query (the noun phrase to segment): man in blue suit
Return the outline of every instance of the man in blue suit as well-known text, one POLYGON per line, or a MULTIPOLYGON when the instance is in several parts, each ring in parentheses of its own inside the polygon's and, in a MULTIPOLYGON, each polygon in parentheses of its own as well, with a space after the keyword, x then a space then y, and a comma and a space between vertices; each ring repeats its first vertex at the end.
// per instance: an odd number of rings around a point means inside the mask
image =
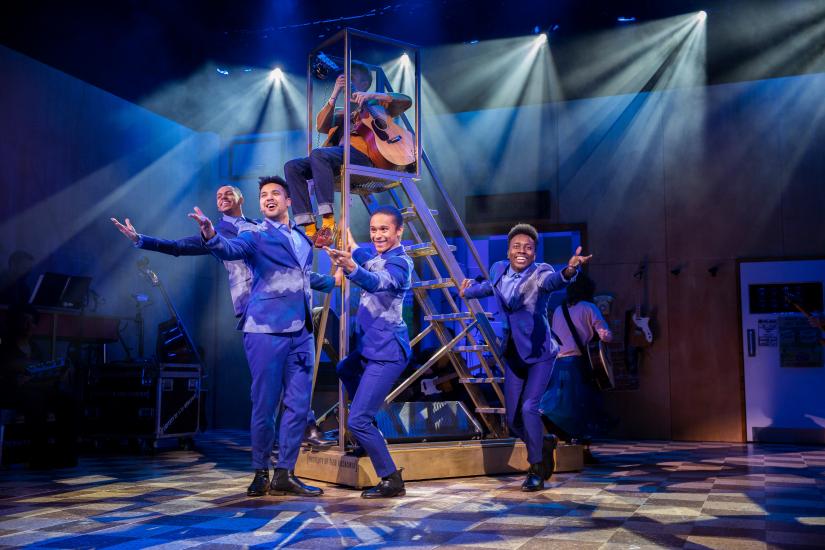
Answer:
POLYGON ((289 219, 288 209, 291 203, 285 181, 277 176, 260 179, 259 203, 265 220, 253 230, 240 232, 236 238, 229 239, 217 233, 210 220, 197 208, 188 215, 198 222, 205 245, 216 257, 224 261, 243 260, 252 272, 252 283, 249 299, 240 317, 238 327, 244 334, 244 344, 252 375, 252 417, 251 421, 252 459, 255 475, 247 494, 256 497, 264 494, 318 496, 324 492, 319 488, 306 485, 293 475, 293 471, 306 425, 310 402, 314 356, 311 311, 312 290, 331 291, 335 284, 333 277, 311 272, 312 243, 289 219), (279 454, 271 482, 269 478, 270 455, 275 436, 275 412, 282 392, 284 409, 278 430, 279 454))
MULTIPOLYGON (((175 240, 162 239, 138 233, 127 217, 123 225, 116 218, 110 218, 116 227, 139 248, 174 256, 194 256, 211 254, 199 234, 175 240)), ((242 210, 244 198, 240 189, 234 186, 222 186, 216 192, 216 206, 222 217, 215 226, 216 232, 227 238, 235 238, 240 231, 253 230, 260 221, 245 217, 242 210)), ((252 272, 243 260, 222 261, 228 273, 230 293, 235 316, 240 318, 246 306, 252 281, 252 272)), ((314 412, 310 409, 307 420, 308 424, 303 442, 313 447, 328 446, 334 442, 325 439, 316 423, 314 412)))
MULTIPOLYGON (((401 244, 403 229, 403 217, 399 210, 390 206, 381 206, 374 210, 370 219, 370 237, 377 254, 353 244, 353 253, 325 248, 335 264, 342 268, 346 276, 363 290, 356 316, 356 347, 337 367, 337 372, 352 402, 347 427, 367 453, 381 481, 375 487, 362 492, 362 498, 386 498, 406 495, 401 474, 392 459, 382 434, 374 423, 376 414, 398 378, 406 367, 411 354, 407 328, 402 316, 404 298, 410 288, 413 263, 401 244)), ((350 242, 355 243, 350 234, 350 242)))
POLYGON ((522 490, 533 491, 543 489, 545 480, 549 479, 553 472, 554 436, 547 440, 543 439, 543 425, 538 407, 541 398, 549 383, 558 346, 552 338, 547 316, 547 307, 550 294, 565 287, 577 276, 580 266, 588 262, 591 256, 581 256, 580 246, 561 272, 556 272, 551 265, 535 262, 538 233, 532 225, 518 224, 508 233, 508 260, 495 263, 490 270, 490 280, 479 283, 468 279, 462 282, 459 294, 464 298, 477 298, 495 296, 504 318, 504 362, 505 372, 504 391, 507 423, 511 433, 524 441, 530 465, 522 490))
MULTIPOLYGON (((126 224, 121 224, 116 218, 110 219, 122 233, 133 242, 135 247, 174 256, 194 256, 211 254, 210 250, 204 246, 200 235, 195 235, 176 240, 161 239, 138 233, 128 217, 124 220, 126 224)), ((215 230, 226 238, 235 238, 240 231, 253 229, 260 222, 244 216, 242 210, 244 199, 240 189, 233 186, 222 186, 217 190, 216 197, 217 208, 221 215, 221 219, 215 226, 215 230)), ((240 316, 245 308, 249 295, 252 278, 251 272, 242 260, 223 262, 228 273, 231 298, 235 315, 240 316)))

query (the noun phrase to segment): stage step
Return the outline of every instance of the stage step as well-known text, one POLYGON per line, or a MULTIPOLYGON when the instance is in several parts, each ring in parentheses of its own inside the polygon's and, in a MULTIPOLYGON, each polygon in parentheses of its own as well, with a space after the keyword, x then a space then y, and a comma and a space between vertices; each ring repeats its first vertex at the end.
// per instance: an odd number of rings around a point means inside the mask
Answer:
POLYGON ((506 411, 505 408, 485 407, 479 407, 475 409, 475 413, 484 414, 505 414, 506 411))
POLYGON ((397 187, 401 184, 400 180, 390 181, 385 181, 373 180, 362 182, 353 182, 351 178, 351 193, 359 195, 368 195, 383 192, 397 187))
POLYGON ((504 384, 504 377, 495 377, 493 378, 459 378, 459 382, 463 384, 486 384, 495 383, 504 384))
POLYGON ((489 345, 485 344, 480 345, 464 346, 455 346, 453 349, 454 352, 475 352, 480 351, 485 352, 490 351, 489 345))
MULTIPOLYGON (((443 314, 424 316, 425 321, 432 321, 443 322, 465 320, 474 320, 476 315, 471 312, 460 312, 462 313, 443 314)), ((489 318, 493 318, 493 314, 485 311, 485 315, 489 318)))
POLYGON ((412 289, 437 289, 451 287, 455 287, 455 282, 451 279, 441 278, 432 280, 413 282, 412 285, 412 289))
MULTIPOLYGON (((420 257, 436 255, 438 254, 437 250, 434 247, 431 242, 425 242, 403 247, 409 257, 420 257)), ((454 252, 457 248, 453 245, 448 245, 449 252, 454 252)))
MULTIPOLYGON (((404 220, 417 219, 418 217, 418 213, 414 207, 408 207, 401 209, 401 212, 404 220)), ((438 216, 439 213, 438 210, 433 209, 429 209, 432 216, 438 216)))

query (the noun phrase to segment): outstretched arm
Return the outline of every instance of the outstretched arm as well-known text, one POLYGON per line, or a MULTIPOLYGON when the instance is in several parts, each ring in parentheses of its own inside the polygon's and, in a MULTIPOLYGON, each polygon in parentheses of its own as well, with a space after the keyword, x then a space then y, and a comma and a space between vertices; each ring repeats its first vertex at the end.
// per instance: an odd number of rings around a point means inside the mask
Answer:
POLYGON ((250 258, 256 253, 256 242, 254 239, 254 232, 250 231, 241 232, 238 237, 232 239, 228 239, 216 233, 210 219, 196 206, 193 213, 187 215, 198 223, 203 241, 206 248, 216 257, 221 260, 238 260, 250 258))
MULTIPOLYGON (((383 291, 399 290, 407 286, 412 268, 407 257, 393 257, 387 260, 383 268, 375 271, 370 271, 360 266, 353 258, 353 252, 332 249, 324 247, 334 264, 342 268, 346 276, 354 283, 368 292, 373 293, 383 291)), ((356 249, 357 254, 363 249, 356 249)))
POLYGON ((138 233, 127 217, 125 220, 125 224, 121 224, 116 218, 111 218, 111 220, 118 230, 133 242, 135 247, 145 250, 152 251, 174 256, 187 256, 206 255, 210 253, 204 246, 201 238, 197 235, 175 240, 170 240, 153 237, 138 233))

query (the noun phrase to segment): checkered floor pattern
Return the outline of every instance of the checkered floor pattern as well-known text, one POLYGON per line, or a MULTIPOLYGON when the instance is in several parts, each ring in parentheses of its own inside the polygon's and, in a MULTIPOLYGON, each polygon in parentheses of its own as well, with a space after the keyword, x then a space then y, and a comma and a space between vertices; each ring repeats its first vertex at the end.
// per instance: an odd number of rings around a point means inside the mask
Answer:
POLYGON ((606 442, 593 446, 600 463, 579 473, 554 475, 547 490, 531 494, 519 491, 522 476, 481 477, 409 483, 406 497, 389 501, 364 501, 355 490, 322 484, 327 494, 317 499, 277 497, 247 498, 244 491, 251 478, 248 466, 248 433, 220 431, 198 437, 196 451, 169 451, 150 456, 85 457, 78 468, 37 473, 17 468, 0 470, 0 547, 5 548, 313 548, 443 548, 460 547, 509 549, 570 548, 825 548, 825 449, 814 447, 667 442, 606 442))

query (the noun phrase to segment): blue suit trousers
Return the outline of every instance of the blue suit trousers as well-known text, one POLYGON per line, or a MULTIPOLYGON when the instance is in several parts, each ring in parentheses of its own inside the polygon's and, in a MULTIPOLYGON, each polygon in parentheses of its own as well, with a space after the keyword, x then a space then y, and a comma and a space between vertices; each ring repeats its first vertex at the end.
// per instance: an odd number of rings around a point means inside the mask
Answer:
POLYGON ((378 477, 386 477, 397 470, 389 452, 384 437, 374 423, 376 415, 396 381, 406 367, 406 361, 383 361, 363 358, 358 352, 353 352, 337 365, 338 377, 344 385, 352 402, 349 414, 347 426, 349 430, 363 447, 370 458, 378 477))
POLYGON ((271 454, 276 435, 275 418, 283 391, 283 412, 280 418, 278 434, 279 456, 275 468, 294 469, 306 427, 310 401, 314 355, 313 335, 304 328, 298 332, 287 334, 244 333, 244 344, 252 377, 251 391, 252 409, 251 421, 252 463, 255 469, 270 468, 271 454))
POLYGON ((504 359, 505 373, 504 392, 507 424, 511 434, 523 440, 526 446, 529 464, 536 464, 542 462, 542 453, 544 429, 539 408, 540 401, 549 384, 552 375, 555 357, 554 356, 548 361, 542 361, 535 363, 526 363, 520 357, 511 339, 504 359))

